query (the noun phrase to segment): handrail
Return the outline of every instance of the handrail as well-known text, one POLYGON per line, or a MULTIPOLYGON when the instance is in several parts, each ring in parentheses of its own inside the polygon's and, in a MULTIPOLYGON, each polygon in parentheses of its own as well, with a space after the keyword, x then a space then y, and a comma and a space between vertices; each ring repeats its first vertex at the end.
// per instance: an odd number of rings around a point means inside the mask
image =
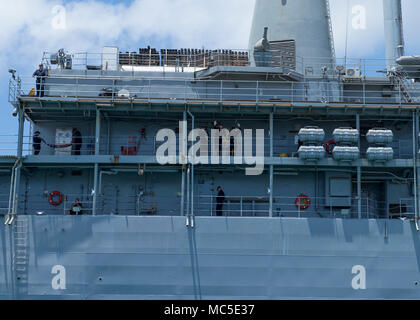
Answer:
MULTIPOLYGON (((255 63, 261 62, 266 64, 266 57, 263 61, 259 61, 259 57, 254 55, 253 51, 241 49, 192 50, 188 53, 181 50, 175 54, 165 53, 165 50, 154 53, 126 52, 119 52, 114 60, 109 53, 82 52, 74 53, 68 53, 71 58, 71 68, 79 70, 87 70, 87 67, 107 72, 104 62, 104 55, 107 61, 114 66, 123 65, 129 67, 159 67, 172 68, 174 72, 180 72, 184 68, 191 68, 190 72, 195 72, 213 66, 251 66, 255 63)), ((362 77, 371 76, 375 74, 379 71, 387 73, 387 60, 383 58, 337 58, 331 63, 331 57, 308 57, 294 56, 294 70, 303 74, 306 66, 310 66, 318 70, 317 74, 321 73, 321 69, 326 66, 328 70, 327 73, 331 76, 337 76, 338 72, 335 66, 343 66, 344 70, 349 69, 353 69, 360 70, 362 77)), ((52 66, 51 53, 44 52, 42 62, 50 67, 52 66)), ((289 65, 276 62, 274 58, 270 66, 280 68, 284 68, 289 65)), ((283 54, 281 51, 271 51, 274 55, 279 56, 283 54)), ((414 71, 409 65, 408 72, 418 73, 418 71, 414 71)), ((396 66, 397 69, 403 66, 396 66)))
MULTIPOLYGON (((180 208, 174 205, 180 198, 174 197, 169 199, 164 195, 157 196, 151 194, 146 190, 135 195, 120 195, 114 185, 105 183, 106 193, 98 195, 98 215, 107 215, 118 214, 126 216, 179 216, 180 208)), ((300 207, 296 201, 297 196, 273 196, 273 218, 281 217, 294 218, 334 218, 357 219, 358 205, 358 198, 348 197, 349 205, 345 208, 339 208, 327 202, 328 197, 313 197, 309 194, 311 202, 307 209, 300 207)), ((270 217, 269 200, 269 195, 230 195, 229 190, 225 190, 226 200, 221 210, 224 217, 270 217)), ((91 195, 70 192, 66 194, 65 190, 60 190, 63 195, 63 202, 57 206, 50 205, 44 193, 30 193, 25 197, 20 197, 19 204, 23 209, 23 201, 30 201, 33 207, 43 214, 68 215, 72 205, 78 198, 82 206, 83 215, 92 215, 93 199, 91 195)), ((386 201, 379 201, 371 196, 362 198, 362 219, 412 219, 414 215, 414 198, 400 199, 399 206, 386 208, 386 201)), ((217 195, 195 195, 194 200, 194 217, 216 217, 216 211, 217 195)), ((25 211, 28 215, 35 215, 39 212, 25 211)))
MULTIPOLYGON (((75 77, 56 77, 52 75, 45 80, 44 87, 44 99, 77 99, 90 98, 117 101, 145 100, 150 101, 154 99, 185 101, 215 101, 219 102, 242 101, 252 101, 260 103, 278 101, 308 102, 337 103, 343 102, 364 104, 375 103, 389 103, 400 104, 420 102, 420 85, 408 85, 401 81, 394 83, 384 77, 382 86, 388 84, 390 89, 385 93, 381 86, 377 89, 371 86, 367 86, 363 81, 341 83, 341 84, 325 80, 294 82, 296 81, 262 81, 228 80, 193 80, 158 78, 143 79, 139 78, 126 78, 122 79, 94 77, 86 78, 83 84, 75 77), (345 86, 345 91, 340 87, 345 86), (112 80, 112 84, 107 82, 112 80)), ((34 80, 23 76, 20 91, 16 97, 39 97, 28 95, 35 86, 34 80)))
MULTIPOLYGON (((118 154, 124 156, 155 156, 158 149, 163 142, 157 142, 153 135, 157 132, 156 130, 151 133, 150 139, 144 140, 134 129, 132 135, 111 135, 109 143, 107 135, 100 138, 100 155, 118 154), (108 143, 110 148, 108 152, 108 143)), ((75 155, 80 151, 80 155, 94 155, 95 147, 95 136, 82 136, 82 143, 79 150, 67 144, 65 149, 54 148, 55 142, 55 135, 43 135, 41 131, 41 137, 45 140, 47 144, 41 143, 41 155, 54 155, 58 156, 75 155), (56 150, 61 152, 55 153, 56 150)), ((277 137, 273 139, 273 143, 274 157, 297 157, 298 146, 289 140, 277 137)), ((394 159, 413 159, 412 139, 395 138, 391 145, 394 151, 394 159)), ((3 135, 0 135, 0 155, 16 155, 17 145, 17 135, 3 135)), ((32 136, 28 135, 23 135, 24 140, 22 150, 24 156, 34 155, 32 136)), ((269 157, 270 145, 270 140, 268 126, 267 124, 264 142, 265 157, 269 157)), ((360 149, 360 157, 365 159, 367 148, 360 149)), ((210 138, 207 144, 208 150, 212 150, 213 145, 210 138)), ((221 144, 216 141, 214 145, 217 147, 221 144)), ((188 147, 192 146, 193 142, 188 142, 188 147)), ((229 146, 232 146, 231 141, 228 141, 229 146)), ((243 147, 247 146, 243 140, 243 147)), ((233 151, 229 148, 229 152, 233 151)), ((175 136, 179 139, 178 135, 175 136)))

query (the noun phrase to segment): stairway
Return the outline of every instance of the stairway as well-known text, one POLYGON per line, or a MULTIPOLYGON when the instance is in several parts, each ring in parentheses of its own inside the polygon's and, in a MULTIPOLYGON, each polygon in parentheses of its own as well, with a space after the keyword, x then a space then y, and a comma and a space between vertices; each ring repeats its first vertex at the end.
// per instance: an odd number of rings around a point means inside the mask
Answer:
POLYGON ((398 83, 400 92, 401 92, 401 98, 403 98, 406 103, 414 103, 419 102, 419 98, 417 97, 413 97, 411 93, 415 91, 415 89, 412 83, 411 83, 407 73, 399 71, 397 72, 394 71, 389 74, 396 79, 398 83))

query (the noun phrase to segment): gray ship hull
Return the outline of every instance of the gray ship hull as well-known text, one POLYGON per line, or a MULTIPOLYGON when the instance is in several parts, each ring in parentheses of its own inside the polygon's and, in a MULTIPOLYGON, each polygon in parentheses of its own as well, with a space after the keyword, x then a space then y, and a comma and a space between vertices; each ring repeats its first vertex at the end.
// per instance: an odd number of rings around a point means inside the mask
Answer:
POLYGON ((420 299, 420 236, 413 222, 397 220, 364 220, 268 218, 196 218, 193 228, 186 226, 186 219, 182 217, 52 216, 21 216, 14 226, 0 227, 0 299, 9 299, 228 299, 420 299), (19 224, 28 227, 19 232, 19 224))

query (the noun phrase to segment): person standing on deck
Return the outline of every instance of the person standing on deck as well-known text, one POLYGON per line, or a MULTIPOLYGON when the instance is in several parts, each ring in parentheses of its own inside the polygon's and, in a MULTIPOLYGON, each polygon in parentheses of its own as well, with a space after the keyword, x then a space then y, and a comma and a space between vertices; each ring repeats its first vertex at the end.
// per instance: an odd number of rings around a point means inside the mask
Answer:
POLYGON ((219 216, 223 216, 223 205, 225 201, 225 194, 222 188, 222 187, 219 186, 217 189, 218 193, 218 195, 216 198, 216 216, 221 217, 219 216))
POLYGON ((34 155, 39 155, 41 150, 41 143, 44 142, 45 144, 45 140, 40 136, 40 131, 36 131, 34 134, 33 139, 33 147, 34 155))
POLYGON ((45 87, 45 79, 48 75, 48 73, 46 69, 45 71, 43 64, 40 64, 39 67, 40 68, 33 73, 33 77, 36 77, 36 96, 40 97, 44 97, 45 87))
POLYGON ((72 141, 72 155, 80 156, 81 155, 81 151, 82 143, 83 143, 82 136, 79 130, 75 128, 73 128, 72 136, 73 134, 72 141))
POLYGON ((70 214, 68 215, 83 215, 82 208, 83 210, 83 207, 80 201, 80 199, 75 199, 75 202, 72 204, 70 209, 68 213, 70 214))

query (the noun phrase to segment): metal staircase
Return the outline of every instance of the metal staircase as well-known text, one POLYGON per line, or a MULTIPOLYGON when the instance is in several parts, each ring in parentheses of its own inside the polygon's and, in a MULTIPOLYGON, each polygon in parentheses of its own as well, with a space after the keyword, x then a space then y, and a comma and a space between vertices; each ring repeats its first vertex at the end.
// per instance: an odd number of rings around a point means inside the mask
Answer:
POLYGON ((396 80, 397 80, 400 90, 402 98, 408 103, 414 103, 419 101, 419 98, 417 97, 412 96, 411 92, 412 92, 416 91, 413 85, 409 80, 410 80, 407 73, 405 72, 395 72, 394 75, 396 80))

